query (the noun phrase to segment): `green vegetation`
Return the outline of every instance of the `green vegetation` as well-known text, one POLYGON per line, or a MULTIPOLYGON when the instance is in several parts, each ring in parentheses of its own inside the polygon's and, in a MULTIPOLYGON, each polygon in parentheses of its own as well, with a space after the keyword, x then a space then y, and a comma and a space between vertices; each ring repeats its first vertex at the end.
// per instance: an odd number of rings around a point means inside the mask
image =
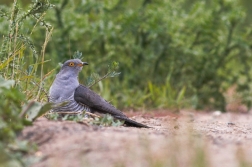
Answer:
POLYGON ((26 141, 21 141, 17 139, 18 133, 22 130, 24 126, 31 125, 33 120, 40 116, 46 112, 50 106, 50 103, 43 106, 40 103, 32 101, 33 102, 27 102, 25 98, 25 94, 20 92, 15 86, 14 88, 15 80, 5 80, 0 76, 0 101, 1 99, 0 108, 0 166, 10 167, 15 166, 19 167, 20 166, 26 166, 31 163, 34 159, 30 161, 29 157, 24 157, 36 148, 34 146, 26 141))
POLYGON ((12 167, 13 166, 27 166, 37 158, 30 159, 28 155, 36 148, 34 146, 26 141, 21 141, 17 139, 18 135, 24 126, 31 125, 33 120, 42 115, 50 108, 50 104, 43 105, 35 101, 40 101, 46 98, 43 86, 43 82, 45 78, 42 71, 43 71, 44 58, 45 47, 52 32, 49 25, 44 22, 37 14, 46 11, 50 4, 36 2, 30 9, 25 12, 21 12, 21 8, 18 6, 17 1, 14 1, 13 7, 9 8, 2 6, 0 10, 1 22, 0 30, 3 37, 1 40, 0 57, 1 61, 0 66, 0 93, 1 91, 0 100, 1 98, 0 111, 0 166, 12 167), (44 44, 42 43, 41 55, 39 55, 31 39, 31 35, 36 26, 36 24, 29 28, 26 26, 27 24, 26 20, 33 18, 33 17, 43 23, 39 25, 46 27, 45 39, 44 44), (28 35, 26 32, 30 30, 28 35))
MULTIPOLYGON (((104 82, 102 86, 108 89, 103 92, 98 86, 93 89, 99 89, 104 96, 109 98, 120 108, 128 107, 132 108, 143 107, 151 108, 174 107, 169 105, 169 101, 174 101, 182 90, 186 90, 178 108, 182 106, 201 108, 210 108, 225 111, 225 99, 223 94, 231 85, 237 85, 240 93, 248 92, 250 79, 249 75, 250 47, 251 28, 248 26, 242 27, 246 12, 239 4, 237 0, 217 0, 204 2, 198 1, 188 5, 186 1, 180 0, 175 2, 165 1, 121 1, 117 0, 109 1, 81 1, 73 3, 67 0, 54 3, 56 7, 48 12, 45 18, 54 26, 53 38, 47 48, 47 53, 57 61, 67 60, 75 50, 80 50, 84 55, 86 61, 90 62, 90 66, 84 70, 89 74, 95 71, 102 75, 106 65, 112 60, 119 62, 121 74, 118 79, 104 82), (151 98, 152 93, 149 89, 149 83, 158 87, 162 93, 162 86, 170 85, 177 96, 163 100, 156 98, 151 98)), ((249 100, 246 105, 250 105, 249 100)))
MULTIPOLYGON (((232 86, 237 86, 237 92, 241 95, 243 103, 251 107, 250 97, 252 89, 251 80, 251 45, 252 29, 251 25, 244 22, 249 18, 238 0, 218 0, 206 1, 194 0, 192 4, 185 0, 170 1, 166 0, 158 0, 154 1, 144 0, 135 1, 131 0, 88 0, 84 1, 56 0, 38 0, 24 4, 20 1, 15 0, 11 6, 1 5, 0 10, 0 73, 1 77, 0 82, 1 99, 0 110, 0 148, 7 146, 6 149, 1 149, 1 161, 6 162, 13 157, 11 152, 19 149, 12 149, 11 144, 16 143, 16 136, 25 125, 31 124, 34 119, 41 115, 49 108, 50 103, 43 107, 39 102, 47 102, 47 91, 59 67, 57 64, 71 58, 77 49, 84 54, 84 60, 90 63, 80 77, 81 82, 92 85, 103 78, 99 76, 111 77, 119 75, 115 70, 120 71, 120 76, 112 80, 105 80, 92 87, 105 98, 112 101, 114 105, 120 108, 171 108, 178 110, 183 107, 191 107, 199 109, 207 108, 225 111, 226 101, 223 94, 232 86), (120 68, 117 63, 112 63, 107 71, 107 65, 112 61, 120 62, 120 68), (95 73, 90 77, 84 77, 83 73, 88 74, 95 73), (36 102, 28 102, 35 99, 36 102), (28 114, 28 119, 24 118, 28 114)), ((24 164, 20 160, 12 163, 24 164)))
POLYGON ((77 114, 73 114, 70 112, 60 113, 51 112, 49 112, 45 114, 45 117, 50 120, 61 120, 65 121, 66 120, 73 121, 81 123, 88 125, 92 125, 107 126, 120 126, 124 124, 124 122, 119 120, 115 119, 111 115, 107 114, 103 116, 102 116, 87 112, 77 114))
POLYGON ((1 20, 0 33, 3 37, 1 41, 1 73, 5 79, 14 79, 22 91, 26 93, 29 99, 36 99, 40 101, 46 101, 46 93, 58 69, 57 64, 73 57, 73 53, 77 50, 83 53, 85 61, 89 62, 89 66, 85 68, 80 78, 82 83, 90 82, 89 78, 82 75, 96 73, 92 76, 98 78, 97 74, 105 75, 106 65, 113 61, 120 62, 119 70, 121 74, 118 78, 102 82, 92 87, 119 108, 172 108, 191 107, 199 109, 208 108, 225 111, 226 101, 223 95, 230 86, 236 85, 238 93, 242 94, 244 104, 250 107, 251 81, 249 64, 251 57, 251 28, 249 24, 245 24, 246 12, 238 0, 195 1, 191 3, 181 0, 174 2, 166 1, 122 1, 118 0, 106 1, 78 1, 72 2, 68 0, 56 1, 39 0, 31 4, 18 4, 16 0, 12 8, 2 6, 1 11, 1 20))

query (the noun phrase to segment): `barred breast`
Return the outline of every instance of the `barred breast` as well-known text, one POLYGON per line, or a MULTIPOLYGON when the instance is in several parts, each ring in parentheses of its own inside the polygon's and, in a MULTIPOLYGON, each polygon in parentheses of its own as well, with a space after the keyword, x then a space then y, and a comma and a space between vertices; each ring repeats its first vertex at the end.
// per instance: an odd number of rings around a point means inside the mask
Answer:
POLYGON ((70 100, 72 101, 66 101, 67 103, 66 105, 58 107, 54 107, 52 110, 52 112, 79 112, 77 113, 85 111, 86 112, 91 112, 90 108, 88 106, 78 103, 74 100, 70 100))

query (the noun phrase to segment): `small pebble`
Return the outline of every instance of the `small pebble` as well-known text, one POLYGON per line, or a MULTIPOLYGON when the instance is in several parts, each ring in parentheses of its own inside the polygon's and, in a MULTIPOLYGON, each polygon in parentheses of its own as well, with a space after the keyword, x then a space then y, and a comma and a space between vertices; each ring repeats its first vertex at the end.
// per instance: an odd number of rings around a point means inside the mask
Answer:
POLYGON ((219 117, 221 115, 221 111, 215 111, 212 113, 213 117, 219 117))
POLYGON ((226 125, 231 126, 235 125, 235 123, 230 122, 226 125))
POLYGON ((179 129, 179 126, 177 125, 173 127, 175 128, 173 129, 179 129))

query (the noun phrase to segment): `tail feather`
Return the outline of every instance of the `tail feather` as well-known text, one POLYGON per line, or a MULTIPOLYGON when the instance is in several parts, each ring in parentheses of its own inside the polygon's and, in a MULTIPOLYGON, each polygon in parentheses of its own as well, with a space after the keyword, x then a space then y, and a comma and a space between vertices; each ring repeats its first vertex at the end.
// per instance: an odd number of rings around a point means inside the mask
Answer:
POLYGON ((123 123, 128 126, 142 128, 151 128, 149 126, 145 125, 130 119, 126 117, 117 116, 113 116, 116 118, 120 120, 126 121, 123 123))

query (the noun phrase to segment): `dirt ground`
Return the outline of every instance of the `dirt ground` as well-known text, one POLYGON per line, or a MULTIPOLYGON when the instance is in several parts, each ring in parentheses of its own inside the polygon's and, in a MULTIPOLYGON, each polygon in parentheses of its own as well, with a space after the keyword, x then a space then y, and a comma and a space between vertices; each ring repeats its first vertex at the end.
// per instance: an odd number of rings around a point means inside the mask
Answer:
POLYGON ((180 114, 172 114, 168 111, 158 112, 153 112, 145 114, 138 113, 136 114, 129 114, 130 118, 153 127, 149 129, 143 129, 128 127, 104 127, 94 126, 68 121, 49 121, 45 118, 40 118, 35 122, 33 126, 25 128, 22 133, 21 138, 34 142, 38 145, 38 150, 34 155, 41 160, 34 164, 33 167, 77 167, 84 166, 107 167, 142 167, 159 167, 163 166, 180 167, 200 166, 221 167, 236 167, 240 166, 247 167, 252 167, 252 114, 246 114, 228 113, 222 114, 218 112, 207 113, 182 111, 180 114))

